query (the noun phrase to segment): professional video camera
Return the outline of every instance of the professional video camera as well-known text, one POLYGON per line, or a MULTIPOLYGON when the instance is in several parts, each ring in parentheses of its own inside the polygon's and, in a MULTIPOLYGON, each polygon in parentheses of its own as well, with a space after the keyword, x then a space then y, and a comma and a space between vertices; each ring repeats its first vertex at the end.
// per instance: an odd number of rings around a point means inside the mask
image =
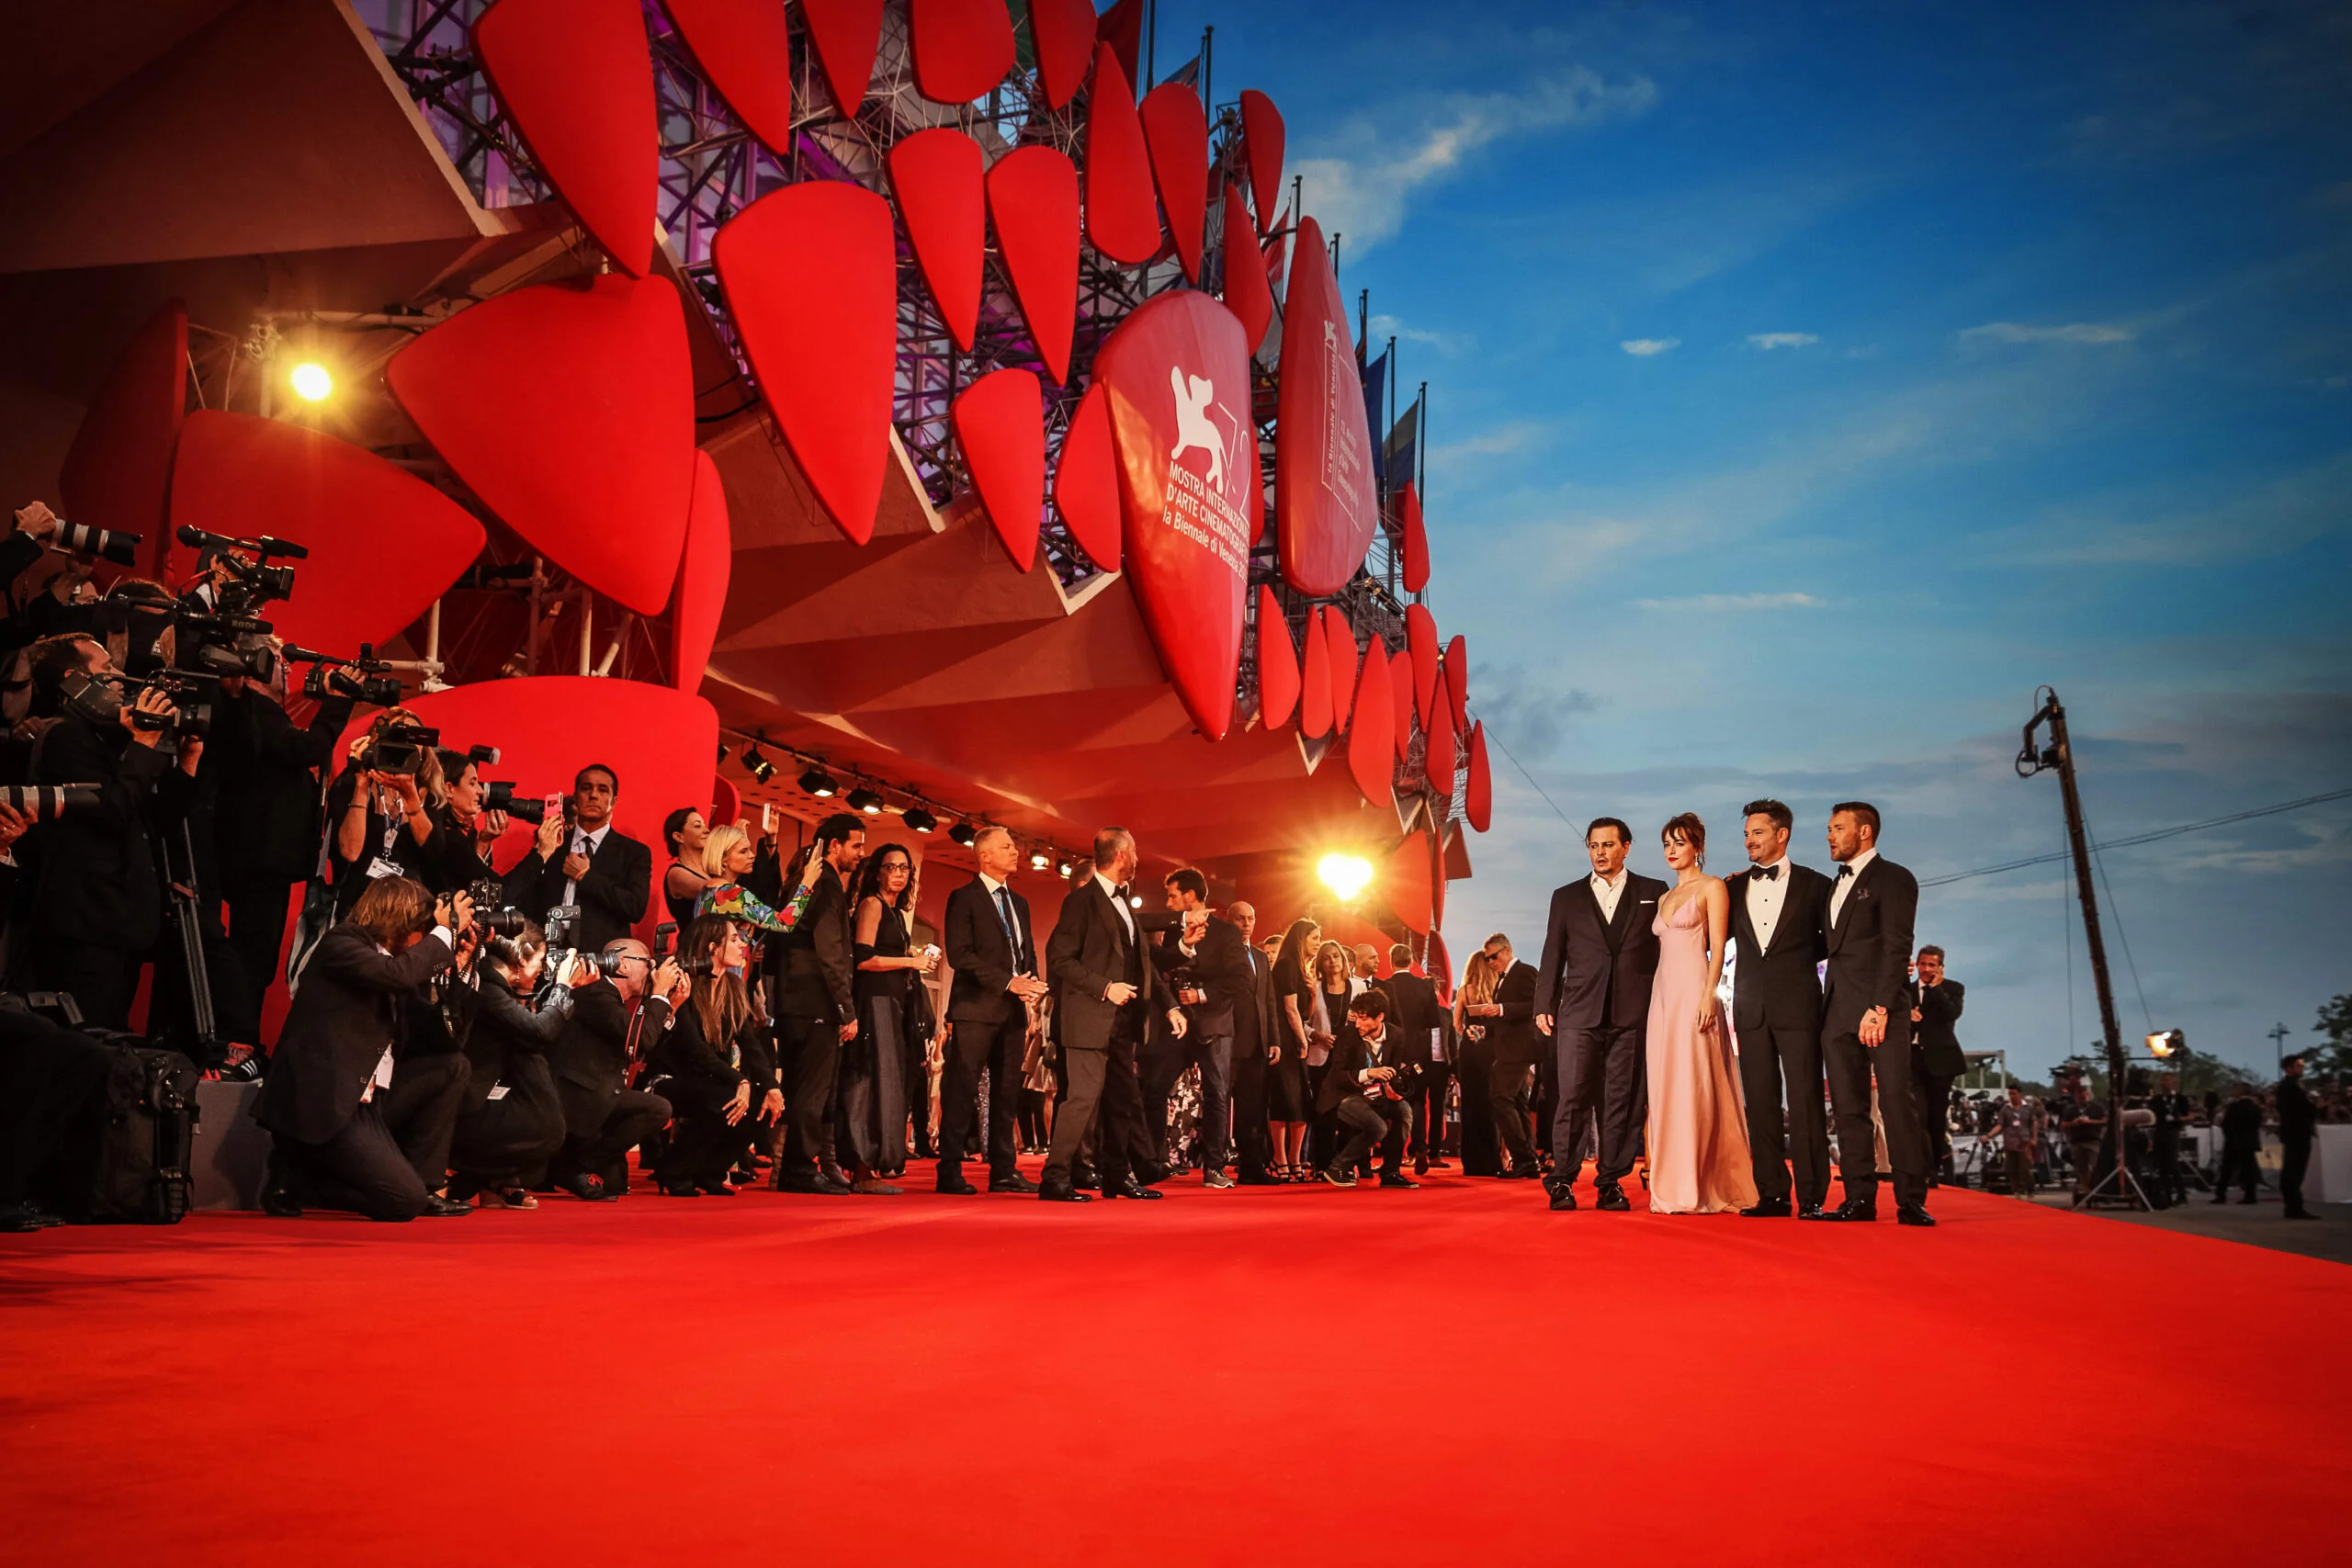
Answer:
POLYGON ((99 804, 100 785, 75 784, 60 785, 0 785, 0 803, 36 821, 51 821, 70 811, 95 809, 99 804))
POLYGON ((188 737, 203 737, 209 730, 211 715, 210 698, 218 679, 197 672, 166 670, 143 682, 135 682, 119 676, 96 678, 77 671, 67 672, 60 684, 65 708, 103 730, 118 726, 127 706, 125 693, 151 689, 164 692, 173 702, 177 716, 168 719, 132 710, 132 726, 138 729, 164 731, 173 745, 188 737))
POLYGON ((548 909, 543 924, 548 944, 544 974, 551 986, 568 985, 573 974, 584 965, 589 974, 602 977, 605 972, 599 954, 581 952, 578 947, 578 928, 582 911, 577 905, 562 905, 548 909))
POLYGON ((438 729, 406 721, 385 728, 377 735, 368 766, 378 773, 395 775, 413 775, 426 753, 438 748, 440 736, 438 729))
POLYGON ((295 582, 291 566, 269 566, 270 557, 307 559, 308 547, 266 536, 249 540, 217 535, 185 525, 175 534, 178 542, 209 554, 208 565, 225 573, 225 580, 213 586, 213 605, 220 614, 245 616, 270 601, 290 598, 295 582), (249 552, 254 558, 245 559, 239 552, 249 552))
POLYGON ((286 661, 311 664, 300 687, 303 694, 315 700, 334 694, 386 709, 400 705, 402 688, 390 662, 374 658, 374 644, 363 643, 358 658, 347 659, 288 644, 279 653, 286 661), (340 671, 345 665, 359 672, 357 681, 345 677, 340 671))

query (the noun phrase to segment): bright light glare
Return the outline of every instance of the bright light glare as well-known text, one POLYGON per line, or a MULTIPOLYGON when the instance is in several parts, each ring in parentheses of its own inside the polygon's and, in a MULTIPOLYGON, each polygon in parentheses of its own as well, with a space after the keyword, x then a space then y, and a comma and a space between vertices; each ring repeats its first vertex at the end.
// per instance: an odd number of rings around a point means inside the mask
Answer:
POLYGON ((1334 852, 1322 857, 1317 867, 1318 879, 1343 902, 1351 902, 1373 882, 1374 871, 1370 863, 1362 857, 1334 852))
POLYGON ((333 378, 324 367, 314 362, 305 362, 294 367, 290 376, 290 384, 296 394, 306 400, 315 402, 328 398, 334 390, 333 378))

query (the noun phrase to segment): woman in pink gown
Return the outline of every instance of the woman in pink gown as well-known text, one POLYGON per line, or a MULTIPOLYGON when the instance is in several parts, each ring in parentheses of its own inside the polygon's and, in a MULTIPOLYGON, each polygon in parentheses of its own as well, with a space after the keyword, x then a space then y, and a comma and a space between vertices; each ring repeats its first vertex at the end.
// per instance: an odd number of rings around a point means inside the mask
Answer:
POLYGON ((1653 1213, 1734 1212, 1758 1204, 1738 1079, 1717 995, 1724 962, 1730 906, 1725 883, 1702 872, 1705 828, 1697 815, 1686 813, 1672 819, 1661 833, 1665 857, 1679 881, 1659 902, 1653 927, 1662 945, 1647 1019, 1649 1208, 1653 1213))

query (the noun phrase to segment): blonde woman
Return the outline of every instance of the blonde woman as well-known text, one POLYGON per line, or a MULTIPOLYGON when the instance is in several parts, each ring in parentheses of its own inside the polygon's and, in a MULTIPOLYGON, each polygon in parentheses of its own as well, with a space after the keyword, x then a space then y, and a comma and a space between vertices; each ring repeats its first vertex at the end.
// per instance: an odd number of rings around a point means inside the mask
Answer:
POLYGON ((1307 1180, 1304 1154, 1312 1100, 1307 1089, 1306 1061, 1311 1044, 1314 982, 1310 961, 1320 942, 1320 931, 1312 920, 1300 919, 1289 926, 1273 963, 1273 982, 1278 1007, 1278 1039, 1269 1044, 1266 1081, 1270 1142, 1273 1150, 1272 1174, 1284 1181, 1307 1180))
POLYGON ((799 882, 784 911, 775 911, 743 886, 742 881, 752 870, 757 856, 746 830, 739 825, 729 824, 710 829, 702 852, 702 872, 707 883, 696 899, 696 917, 718 912, 743 925, 778 931, 792 931, 806 908, 824 863, 815 855, 805 856, 799 882))

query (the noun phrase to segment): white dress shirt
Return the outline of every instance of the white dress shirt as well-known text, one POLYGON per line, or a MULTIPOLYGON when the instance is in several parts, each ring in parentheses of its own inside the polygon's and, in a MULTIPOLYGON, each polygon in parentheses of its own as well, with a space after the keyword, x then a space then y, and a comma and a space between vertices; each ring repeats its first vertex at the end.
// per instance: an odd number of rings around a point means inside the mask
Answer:
MULTIPOLYGON (((610 821, 592 833, 574 828, 570 846, 570 852, 593 857, 611 829, 610 821)), ((566 907, 576 904, 577 879, 568 878, 565 883, 561 902, 566 907)))
POLYGON ((1829 919, 1833 926, 1838 922, 1847 898, 1858 883, 1861 872, 1877 856, 1874 846, 1863 850, 1845 863, 1845 869, 1838 877, 1829 904, 1829 919))
POLYGON ((1605 878, 1597 872, 1590 876, 1589 884, 1600 905, 1604 924, 1613 920, 1618 903, 1629 878, 1629 873, 1622 867, 1613 879, 1605 878))
MULTIPOLYGON (((1746 881, 1745 903, 1758 942, 1759 953, 1769 950, 1779 915, 1783 906, 1792 869, 1785 854, 1775 864, 1778 868, 1777 875, 1770 880, 1752 874, 1746 881)), ((1755 870, 1766 869, 1759 865, 1755 870)))
MULTIPOLYGON (((362 1092, 361 1104, 373 1101, 379 1090, 388 1090, 392 1081, 394 1062, 392 1047, 387 1045, 362 1092)), ((446 948, 454 951, 455 937, 447 926, 436 926, 431 935, 442 942, 446 948)), ((390 949, 379 943, 379 951, 387 957, 393 956, 390 949)))
POLYGON ((1119 916, 1131 943, 1136 942, 1136 929, 1128 905, 1114 886, 1099 869, 1093 873, 1094 880, 1100 885, 1119 916))

